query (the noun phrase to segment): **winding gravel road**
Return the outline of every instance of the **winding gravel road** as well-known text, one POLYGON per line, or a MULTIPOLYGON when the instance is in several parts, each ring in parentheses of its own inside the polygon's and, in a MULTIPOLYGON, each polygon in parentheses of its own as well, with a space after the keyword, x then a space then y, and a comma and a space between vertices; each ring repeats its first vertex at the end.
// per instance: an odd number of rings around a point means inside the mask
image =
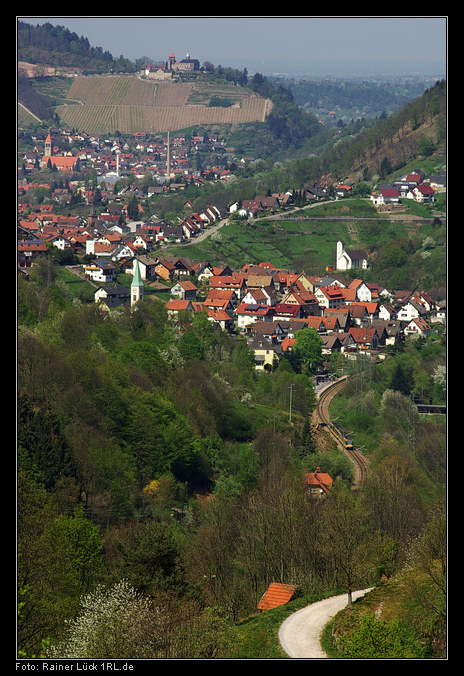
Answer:
MULTIPOLYGON (((320 636, 325 625, 329 622, 331 618, 348 604, 348 595, 344 594, 316 602, 294 613, 285 620, 279 630, 279 640, 284 651, 292 658, 317 659, 326 659, 327 655, 322 649, 320 643, 320 636)), ((355 591, 352 595, 353 601, 373 589, 369 588, 363 590, 355 591)))

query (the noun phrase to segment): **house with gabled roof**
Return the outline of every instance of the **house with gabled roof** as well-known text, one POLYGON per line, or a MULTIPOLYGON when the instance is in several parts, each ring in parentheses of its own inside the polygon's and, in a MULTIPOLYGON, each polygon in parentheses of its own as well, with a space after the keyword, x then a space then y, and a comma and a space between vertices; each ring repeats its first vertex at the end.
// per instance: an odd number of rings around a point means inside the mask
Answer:
POLYGON ((396 318, 397 313, 395 307, 391 303, 387 302, 383 302, 379 304, 379 319, 386 320, 392 320, 396 318))
POLYGON ((312 497, 323 497, 328 494, 333 484, 333 480, 329 473, 321 472, 320 467, 317 467, 315 472, 309 472, 304 474, 304 486, 312 497))
POLYGON ((322 340, 321 351, 323 356, 330 355, 336 351, 342 352, 342 342, 338 336, 338 333, 333 332, 325 335, 321 336, 322 340))
POLYGON ((155 267, 155 271, 157 275, 168 281, 176 276, 188 276, 190 273, 190 269, 185 266, 181 261, 181 259, 173 259, 161 258, 157 260, 155 267))
POLYGON ((207 261, 198 261, 200 262, 193 261, 191 264, 192 271, 196 278, 201 282, 205 281, 209 281, 213 274, 213 266, 207 261))
POLYGON ((323 321, 323 325, 325 328, 325 333, 341 332, 341 328, 338 319, 338 317, 334 316, 324 316, 323 321))
POLYGON ((400 322, 396 321, 377 319, 372 322, 372 328, 375 328, 379 333, 381 335, 380 344, 389 345, 394 345, 402 339, 403 333, 400 322))
POLYGON ((275 320, 292 320, 297 318, 301 318, 303 315, 301 306, 297 304, 291 304, 279 303, 274 307, 275 313, 275 320))
POLYGON ((212 309, 216 308, 220 308, 228 312, 232 312, 238 307, 238 299, 234 289, 213 289, 215 288, 209 290, 208 294, 204 302, 204 305, 212 309))
POLYGON ((102 282, 105 284, 114 281, 116 273, 116 266, 111 261, 104 259, 97 259, 83 266, 85 275, 89 277, 94 281, 102 282))
POLYGON ((291 288, 281 301, 285 304, 295 304, 300 306, 304 315, 308 316, 311 315, 321 315, 321 309, 318 300, 315 294, 301 287, 294 285, 291 288))
POLYGON ((274 316, 274 310, 271 306, 265 305, 241 304, 235 309, 235 315, 237 318, 237 324, 239 328, 244 328, 249 325, 254 323, 259 320, 272 321, 274 316))
POLYGON ((213 275, 210 279, 210 288, 221 289, 233 289, 241 302, 246 292, 246 282, 242 274, 233 273, 232 275, 213 275))
POLYGON ((195 284, 188 280, 184 281, 180 281, 174 285, 171 289, 171 294, 174 298, 178 298, 186 300, 195 300, 198 289, 195 284))
POLYGON ((375 193, 371 194, 370 198, 374 205, 378 206, 390 204, 400 204, 400 193, 397 187, 390 186, 392 187, 382 187, 375 193))
POLYGON ((373 328, 363 327, 351 327, 348 332, 354 340, 358 349, 361 350, 366 350, 368 349, 377 350, 379 346, 379 336, 377 330, 373 328))
POLYGON ((46 255, 48 251, 45 242, 38 240, 18 240, 18 267, 21 269, 31 268, 38 256, 46 255))
POLYGON ((323 308, 336 308, 345 303, 344 296, 342 290, 337 286, 332 285, 327 287, 321 286, 316 289, 314 294, 317 300, 319 305, 323 308))
POLYGON ((282 345, 277 342, 269 341, 265 336, 257 334, 248 340, 248 345, 254 353, 255 365, 255 370, 264 370, 267 368, 272 368, 275 358, 279 359, 282 353, 282 345))
POLYGON ((304 318, 304 323, 307 328, 312 328, 316 329, 320 333, 324 333, 328 330, 325 318, 319 315, 312 315, 304 318))
POLYGON ((375 318, 378 318, 378 303, 374 302, 365 302, 357 301, 350 304, 349 307, 354 311, 356 307, 364 307, 366 311, 367 319, 372 320, 375 318))
POLYGON ((422 317, 427 315, 427 311, 423 304, 418 302, 411 297, 410 297, 408 301, 401 306, 397 313, 397 319, 404 322, 408 322, 415 318, 422 317))
POLYGON ((276 297, 274 292, 271 287, 255 287, 253 288, 248 288, 247 292, 242 299, 243 303, 276 305, 276 297))
POLYGON ((373 295, 372 289, 361 279, 353 279, 347 288, 355 290, 355 301, 366 302, 371 302, 373 295))
POLYGON ((407 325, 404 329, 404 333, 405 337, 411 338, 415 338, 422 337, 428 338, 430 334, 431 329, 429 325, 425 319, 421 317, 414 317, 407 325))
POLYGON ((207 308, 206 313, 207 311, 208 320, 212 322, 213 326, 219 326, 223 331, 232 332, 235 327, 235 323, 233 318, 230 313, 221 308, 217 309, 207 308))
POLYGON ((166 308, 169 317, 176 317, 180 311, 193 312, 194 310, 193 306, 191 301, 189 300, 178 298, 171 298, 166 304, 166 308))
POLYGON ((130 290, 126 286, 119 284, 113 284, 115 285, 104 286, 100 286, 96 291, 94 295, 94 299, 96 303, 100 302, 109 309, 115 308, 129 301, 130 297, 130 290))
POLYGON ((407 197, 421 203, 428 202, 434 202, 435 198, 435 192, 431 186, 426 184, 422 184, 415 187, 408 193, 407 197))
POLYGON ((51 243, 61 251, 72 249, 74 248, 73 243, 69 239, 65 237, 60 233, 55 233, 45 238, 45 241, 51 243))
POLYGON ((323 317, 326 318, 336 318, 338 322, 339 331, 343 332, 347 330, 351 324, 351 315, 349 310, 349 306, 340 306, 339 308, 325 309, 323 317))

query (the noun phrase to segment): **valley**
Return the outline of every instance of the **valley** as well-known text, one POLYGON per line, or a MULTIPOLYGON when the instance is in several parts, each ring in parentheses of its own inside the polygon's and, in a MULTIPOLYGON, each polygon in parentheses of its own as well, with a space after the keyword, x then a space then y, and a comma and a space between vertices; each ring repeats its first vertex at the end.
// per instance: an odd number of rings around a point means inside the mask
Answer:
POLYGON ((283 81, 191 59, 117 59, 66 30, 49 24, 37 28, 20 22, 17 167, 17 664, 75 660, 77 665, 122 660, 135 670, 146 661, 193 659, 289 659, 294 653, 279 642, 279 630, 293 613, 369 588, 371 592, 334 616, 320 637, 325 655, 335 659, 447 659, 447 202, 446 82, 437 80, 417 96, 395 82, 376 98, 376 87, 365 85, 358 119, 348 120, 351 87, 320 83, 304 105, 283 81), (275 583, 287 592, 284 600, 272 607, 261 603, 275 583), (343 382, 329 403, 321 393, 343 382), (379 101, 391 110, 378 116, 379 101))

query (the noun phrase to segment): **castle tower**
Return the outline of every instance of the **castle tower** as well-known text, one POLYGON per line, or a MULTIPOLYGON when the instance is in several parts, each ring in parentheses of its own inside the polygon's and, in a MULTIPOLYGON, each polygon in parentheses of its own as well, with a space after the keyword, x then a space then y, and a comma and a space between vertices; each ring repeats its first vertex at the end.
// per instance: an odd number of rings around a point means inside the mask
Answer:
POLYGON ((140 273, 139 264, 137 260, 135 260, 134 266, 134 271, 133 278, 131 286, 131 308, 139 301, 143 300, 144 284, 140 273))

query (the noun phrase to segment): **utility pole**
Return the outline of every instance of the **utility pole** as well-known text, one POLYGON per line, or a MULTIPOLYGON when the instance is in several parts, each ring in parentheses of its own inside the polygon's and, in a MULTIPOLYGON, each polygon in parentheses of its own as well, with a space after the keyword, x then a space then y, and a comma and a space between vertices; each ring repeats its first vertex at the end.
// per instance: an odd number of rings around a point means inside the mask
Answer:
POLYGON ((289 387, 290 393, 290 397, 289 416, 289 420, 291 423, 292 417, 292 397, 293 389, 294 385, 292 383, 289 387))

